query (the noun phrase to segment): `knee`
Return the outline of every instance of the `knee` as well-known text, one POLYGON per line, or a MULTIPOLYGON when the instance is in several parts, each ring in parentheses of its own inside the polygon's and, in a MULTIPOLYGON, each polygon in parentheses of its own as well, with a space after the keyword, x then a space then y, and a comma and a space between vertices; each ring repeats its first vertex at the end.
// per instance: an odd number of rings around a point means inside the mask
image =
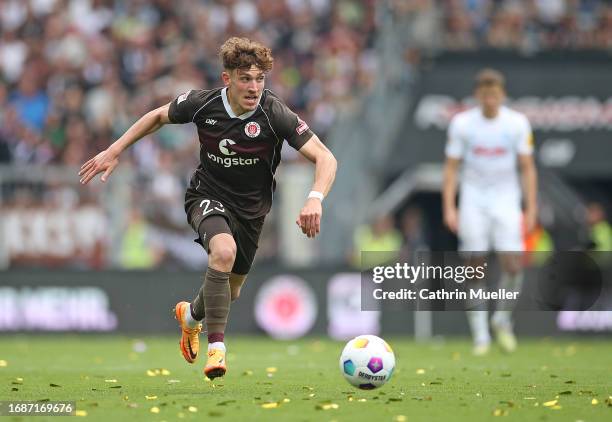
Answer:
POLYGON ((236 247, 235 243, 231 242, 223 242, 222 244, 218 245, 211 249, 210 254, 210 259, 212 265, 223 271, 230 271, 233 266, 236 256, 236 247))

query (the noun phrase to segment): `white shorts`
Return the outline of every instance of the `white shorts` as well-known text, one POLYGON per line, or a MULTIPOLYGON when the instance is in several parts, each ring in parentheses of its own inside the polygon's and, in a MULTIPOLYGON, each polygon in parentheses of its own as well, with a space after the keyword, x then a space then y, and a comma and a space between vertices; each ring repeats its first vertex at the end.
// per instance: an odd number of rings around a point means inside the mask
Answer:
POLYGON ((488 251, 493 250, 501 252, 510 251, 524 251, 522 228, 522 214, 520 206, 513 202, 509 203, 505 201, 501 202, 485 204, 463 200, 459 208, 459 221, 458 234, 460 251, 488 251))

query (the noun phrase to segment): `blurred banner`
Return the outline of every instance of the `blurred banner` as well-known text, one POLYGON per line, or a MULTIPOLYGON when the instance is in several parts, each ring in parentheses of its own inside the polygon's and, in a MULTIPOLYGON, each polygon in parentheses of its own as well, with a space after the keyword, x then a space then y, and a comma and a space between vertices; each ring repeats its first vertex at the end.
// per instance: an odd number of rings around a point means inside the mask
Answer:
MULTIPOLYGON (((118 272, 14 271, 0 272, 0 333, 44 332, 110 332, 156 334, 177 332, 176 322, 173 318, 173 307, 179 300, 191 300, 202 283, 202 274, 197 272, 142 271, 118 272)), ((407 305, 395 302, 382 302, 377 311, 360 311, 360 272, 346 272, 343 268, 321 268, 297 271, 270 266, 259 266, 250 275, 239 299, 232 304, 228 333, 266 333, 275 338, 290 339, 312 334, 320 335, 325 334, 337 339, 349 338, 359 334, 412 335, 415 330, 415 314, 407 305)), ((531 335, 552 335, 564 332, 612 333, 612 312, 574 311, 516 312, 516 326, 518 334, 531 335)), ((433 312, 433 335, 468 335, 468 329, 464 312, 433 312)))
POLYGON ((434 59, 424 67, 415 84, 415 96, 410 113, 401 134, 398 149, 392 156, 392 166, 398 170, 404 170, 408 165, 426 162, 440 162, 444 157, 444 146, 446 142, 446 131, 451 118, 457 113, 475 104, 472 95, 475 74, 482 68, 492 67, 505 73, 508 96, 508 105, 526 114, 534 130, 537 158, 540 165, 576 176, 585 177, 610 176, 612 172, 608 157, 612 156, 612 143, 610 137, 612 126, 612 62, 607 54, 563 51, 526 56, 513 53, 479 51, 475 53, 446 53, 434 59))

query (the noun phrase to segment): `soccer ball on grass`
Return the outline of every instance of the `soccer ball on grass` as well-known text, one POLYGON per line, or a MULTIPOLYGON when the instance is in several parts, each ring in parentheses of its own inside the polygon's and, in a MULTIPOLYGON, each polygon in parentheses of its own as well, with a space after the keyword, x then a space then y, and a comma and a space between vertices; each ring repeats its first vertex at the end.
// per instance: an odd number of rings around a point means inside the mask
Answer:
POLYGON ((340 357, 340 370, 348 382, 354 386, 359 388, 368 390, 380 387, 390 380, 395 366, 395 356, 390 346, 382 339, 373 335, 361 335, 349 341, 344 348, 340 357))

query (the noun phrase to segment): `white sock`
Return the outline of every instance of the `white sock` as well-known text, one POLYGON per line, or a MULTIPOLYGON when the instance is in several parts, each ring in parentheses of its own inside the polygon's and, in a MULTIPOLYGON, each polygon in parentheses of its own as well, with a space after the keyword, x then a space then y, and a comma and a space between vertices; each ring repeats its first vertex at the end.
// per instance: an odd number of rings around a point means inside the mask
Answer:
POLYGON ((184 314, 183 316, 186 323, 190 328, 194 328, 201 322, 194 319, 191 314, 191 308, 192 307, 188 306, 184 308, 184 314))
POLYGON ((500 310, 496 310, 493 314, 491 321, 494 326, 505 329, 512 329, 512 318, 511 320, 512 311, 500 310))
POLYGON ((222 342, 215 342, 213 343, 209 343, 208 346, 208 351, 212 350, 213 349, 219 349, 225 352, 226 350, 225 344, 222 342))
POLYGON ((474 341, 475 345, 481 345, 490 344, 491 340, 488 325, 488 311, 467 311, 467 317, 474 341))

